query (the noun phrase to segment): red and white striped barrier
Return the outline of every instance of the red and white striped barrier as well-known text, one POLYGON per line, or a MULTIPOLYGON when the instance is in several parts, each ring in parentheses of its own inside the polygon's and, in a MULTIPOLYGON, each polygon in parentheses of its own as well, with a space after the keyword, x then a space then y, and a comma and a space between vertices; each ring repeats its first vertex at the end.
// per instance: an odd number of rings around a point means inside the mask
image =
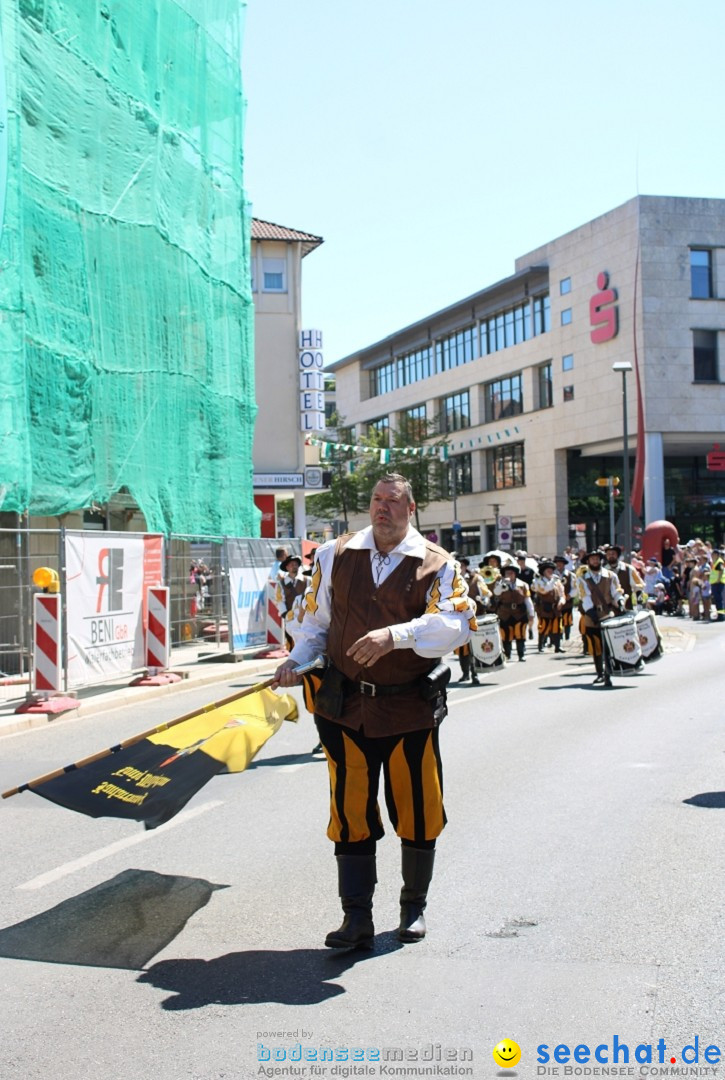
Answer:
POLYGON ((60 690, 62 677, 61 634, 61 594, 36 594, 34 598, 34 660, 33 667, 34 675, 32 687, 35 691, 56 692, 60 690))
POLYGON ((147 591, 147 604, 146 663, 149 670, 168 668, 170 660, 169 621, 169 597, 170 591, 168 587, 149 587, 147 591))
POLYGON ((147 617, 145 647, 147 672, 131 681, 130 686, 163 685, 180 681, 183 676, 168 670, 170 659, 170 589, 164 586, 148 586, 146 595, 147 617))
POLYGON ((57 714, 79 707, 78 699, 67 696, 61 689, 63 678, 61 616, 61 595, 57 593, 43 593, 34 595, 33 679, 25 701, 15 709, 15 713, 38 713, 57 714))
POLYGON ((273 583, 268 583, 267 588, 267 617, 266 621, 267 643, 281 649, 285 648, 283 625, 282 618, 277 607, 276 596, 276 585, 273 583))

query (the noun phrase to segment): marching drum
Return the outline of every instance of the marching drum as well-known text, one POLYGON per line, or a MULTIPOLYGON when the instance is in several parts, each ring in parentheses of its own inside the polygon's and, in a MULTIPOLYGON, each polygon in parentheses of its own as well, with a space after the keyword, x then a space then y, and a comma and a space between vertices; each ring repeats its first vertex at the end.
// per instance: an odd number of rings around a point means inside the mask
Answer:
POLYGON ((605 619, 600 622, 603 646, 606 652, 611 673, 621 675, 634 674, 641 661, 642 653, 634 615, 630 613, 619 616, 605 619))
POLYGON ((477 662, 487 667, 501 666, 503 662, 499 624, 499 618, 494 614, 488 614, 477 619, 477 629, 473 631, 470 642, 472 654, 477 662))
POLYGON ((649 662, 659 659, 663 654, 663 647, 661 635, 653 612, 648 610, 641 610, 635 614, 635 623, 638 635, 643 661, 649 662))

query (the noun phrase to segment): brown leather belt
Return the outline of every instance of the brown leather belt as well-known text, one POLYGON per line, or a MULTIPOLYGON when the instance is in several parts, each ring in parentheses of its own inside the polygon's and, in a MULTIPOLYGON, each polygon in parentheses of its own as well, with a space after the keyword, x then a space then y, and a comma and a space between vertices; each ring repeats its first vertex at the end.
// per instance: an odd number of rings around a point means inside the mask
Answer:
POLYGON ((346 678, 344 684, 344 689, 346 693, 359 693, 363 696, 370 697, 378 697, 391 696, 407 692, 411 692, 417 689, 419 685, 419 680, 415 680, 404 684, 398 684, 388 685, 376 684, 363 680, 351 680, 346 678))

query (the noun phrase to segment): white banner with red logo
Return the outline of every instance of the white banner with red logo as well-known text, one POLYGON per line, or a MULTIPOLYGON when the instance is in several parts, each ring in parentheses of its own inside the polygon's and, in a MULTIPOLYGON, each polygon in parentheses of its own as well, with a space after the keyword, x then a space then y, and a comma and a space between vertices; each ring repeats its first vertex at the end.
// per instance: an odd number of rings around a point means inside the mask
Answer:
POLYGON ((163 584, 163 539, 162 535, 97 532, 66 532, 66 575, 68 666, 68 687, 77 687, 109 677, 123 676, 145 666, 146 591, 148 587, 163 584))

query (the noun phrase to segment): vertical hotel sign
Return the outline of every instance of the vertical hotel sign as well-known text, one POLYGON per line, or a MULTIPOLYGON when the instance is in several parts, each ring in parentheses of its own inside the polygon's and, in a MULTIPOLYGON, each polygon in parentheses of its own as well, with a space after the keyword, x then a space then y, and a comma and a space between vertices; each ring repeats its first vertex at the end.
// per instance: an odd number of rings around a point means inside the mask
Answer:
POLYGON ((325 426, 324 377, 323 373, 322 332, 318 330, 301 330, 299 336, 298 361, 300 388, 300 430, 305 433, 324 431, 325 426))

